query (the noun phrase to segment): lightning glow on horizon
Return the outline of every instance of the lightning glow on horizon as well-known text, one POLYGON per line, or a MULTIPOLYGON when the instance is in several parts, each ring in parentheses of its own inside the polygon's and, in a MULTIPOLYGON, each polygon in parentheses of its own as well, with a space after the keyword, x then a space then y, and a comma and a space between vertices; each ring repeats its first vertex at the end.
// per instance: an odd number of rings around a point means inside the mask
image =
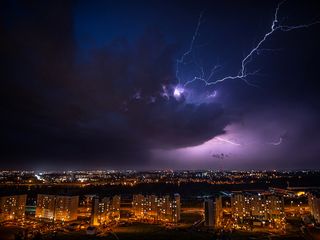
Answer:
POLYGON ((214 85, 229 80, 239 79, 244 81, 248 85, 256 87, 258 86, 251 83, 247 80, 248 75, 249 76, 255 75, 259 70, 251 72, 247 72, 247 66, 253 59, 255 55, 259 55, 260 51, 274 51, 274 49, 265 49, 261 48, 264 42, 274 34, 277 31, 287 32, 290 31, 303 28, 307 28, 313 25, 320 23, 320 21, 316 21, 311 23, 298 25, 281 25, 278 18, 278 14, 281 6, 286 0, 279 2, 276 8, 273 20, 270 29, 255 46, 249 52, 241 61, 241 68, 238 74, 228 75, 220 79, 212 80, 215 72, 220 66, 213 67, 208 77, 205 77, 204 68, 200 67, 200 76, 195 76, 190 80, 183 83, 182 82, 179 75, 180 71, 180 64, 186 64, 185 60, 187 56, 192 54, 194 47, 195 42, 198 36, 203 16, 203 12, 201 12, 198 21, 195 31, 193 35, 189 49, 177 60, 176 71, 176 77, 178 80, 178 86, 182 86, 185 87, 190 84, 196 81, 202 81, 207 86, 214 85))

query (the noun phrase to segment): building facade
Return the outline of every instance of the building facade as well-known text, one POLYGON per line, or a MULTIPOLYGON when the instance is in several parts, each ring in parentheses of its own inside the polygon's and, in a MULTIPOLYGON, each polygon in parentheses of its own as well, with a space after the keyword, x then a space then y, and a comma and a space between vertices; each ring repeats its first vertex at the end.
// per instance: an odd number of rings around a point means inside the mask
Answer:
POLYGON ((93 198, 92 207, 91 224, 96 226, 106 224, 112 221, 116 221, 120 220, 120 207, 121 197, 117 195, 116 196, 110 197, 105 197, 101 199, 98 197, 93 198))
POLYGON ((72 221, 77 219, 78 214, 77 216, 79 201, 79 196, 66 196, 52 195, 38 194, 37 198, 36 213, 36 218, 57 221, 72 221))
POLYGON ((91 217, 92 213, 93 200, 95 196, 96 195, 84 195, 80 201, 79 199, 78 216, 78 217, 89 218, 91 217))
POLYGON ((214 227, 214 216, 215 214, 214 203, 213 199, 205 199, 204 204, 205 221, 204 224, 207 227, 214 227))
POLYGON ((204 204, 205 221, 204 224, 206 227, 217 228, 221 227, 222 220, 223 216, 222 199, 220 196, 213 199, 205 199, 204 204))
POLYGON ((162 197, 159 197, 155 195, 149 195, 145 196, 140 194, 136 195, 133 195, 132 211, 135 217, 140 220, 155 221, 162 221, 176 223, 180 220, 181 202, 179 193, 172 196, 166 195, 162 197))
POLYGON ((309 204, 311 214, 314 219, 316 223, 320 223, 320 194, 316 193, 309 193, 308 196, 308 206, 309 204))
POLYGON ((1 196, 0 199, 0 222, 9 220, 13 220, 24 219, 25 215, 25 211, 27 195, 14 195, 10 196, 1 196))
POLYGON ((283 197, 267 193, 248 193, 234 193, 231 198, 231 205, 232 215, 234 219, 240 222, 247 220, 255 220, 264 221, 268 220, 269 221, 274 220, 272 221, 282 220, 284 216, 284 204, 283 197))

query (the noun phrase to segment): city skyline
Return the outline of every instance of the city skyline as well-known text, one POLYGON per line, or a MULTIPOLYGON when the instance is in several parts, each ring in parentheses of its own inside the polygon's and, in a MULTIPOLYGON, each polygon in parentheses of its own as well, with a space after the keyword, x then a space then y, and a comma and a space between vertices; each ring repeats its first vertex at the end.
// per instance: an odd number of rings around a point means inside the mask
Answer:
POLYGON ((216 239, 246 239, 250 238, 263 239, 318 239, 320 235, 320 184, 319 179, 320 171, 212 171, 208 170, 198 171, 193 170, 187 171, 99 171, 36 172, 32 171, 0 171, 0 239, 22 239, 26 240, 49 239, 98 239, 102 240, 113 239, 216 239))
POLYGON ((320 169, 319 135, 320 103, 318 72, 320 49, 320 9, 316 1, 205 1, 131 1, 89 1, 49 2, 4 1, 0 3, 1 85, 1 134, 0 169, 51 171, 106 169, 125 170, 179 169, 244 170, 277 170, 320 169))

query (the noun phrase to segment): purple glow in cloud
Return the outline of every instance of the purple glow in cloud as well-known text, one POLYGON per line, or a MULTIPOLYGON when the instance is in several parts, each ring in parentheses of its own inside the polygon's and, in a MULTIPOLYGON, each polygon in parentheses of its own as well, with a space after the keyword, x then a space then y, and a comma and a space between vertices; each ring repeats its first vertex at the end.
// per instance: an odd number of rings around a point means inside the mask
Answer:
POLYGON ((295 161, 301 157, 307 158, 319 144, 319 139, 310 141, 309 145, 303 148, 295 146, 308 130, 304 126, 312 126, 316 123, 307 117, 303 109, 297 114, 288 110, 279 109, 273 111, 258 112, 245 116, 241 123, 234 123, 227 126, 224 134, 215 137, 199 145, 175 149, 157 149, 152 152, 160 162, 164 159, 169 159, 170 163, 180 167, 192 168, 195 165, 199 167, 214 169, 220 168, 229 169, 241 168, 252 164, 253 168, 279 168, 284 161, 278 161, 278 159, 286 159, 289 161, 295 161), (281 117, 275 121, 274 112, 282 113, 281 117), (289 137, 283 138, 283 132, 288 132, 289 137), (280 136, 279 141, 273 141, 280 136))

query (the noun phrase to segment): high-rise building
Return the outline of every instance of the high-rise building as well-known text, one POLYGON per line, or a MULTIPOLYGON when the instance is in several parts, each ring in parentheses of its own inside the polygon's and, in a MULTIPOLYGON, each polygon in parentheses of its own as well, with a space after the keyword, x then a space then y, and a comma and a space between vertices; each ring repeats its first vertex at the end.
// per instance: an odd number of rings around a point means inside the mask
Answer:
POLYGON ((181 199, 180 194, 176 193, 175 195, 174 193, 173 208, 174 211, 173 216, 173 220, 174 222, 178 222, 180 221, 181 205, 181 199))
POLYGON ((160 197, 153 195, 149 195, 145 196, 140 194, 133 196, 132 209, 134 214, 137 219, 143 219, 153 221, 178 222, 180 219, 181 204, 180 195, 175 193, 173 197, 168 195, 162 196, 164 197, 160 197))
POLYGON ((205 199, 204 204, 205 221, 204 224, 205 226, 215 228, 219 228, 221 225, 223 214, 222 202, 222 198, 220 196, 213 199, 205 199))
POLYGON ((242 219, 249 216, 250 214, 249 209, 248 211, 249 201, 248 197, 241 193, 235 193, 231 198, 231 206, 232 214, 235 219, 242 219))
POLYGON ((49 219, 53 220, 54 219, 56 200, 56 196, 54 195, 50 195, 38 194, 37 197, 36 212, 35 217, 42 219, 49 219))
POLYGON ((116 220, 120 220, 120 209, 121 201, 121 197, 120 195, 116 195, 112 197, 111 202, 111 217, 116 220))
POLYGON ((77 218, 77 214, 79 202, 79 197, 77 196, 66 196, 52 195, 38 194, 37 199, 36 213, 36 217, 40 219, 46 219, 58 221, 69 221, 76 220, 77 218))
POLYGON ((166 196, 159 198, 158 199, 160 214, 158 218, 159 220, 173 222, 173 217, 174 211, 173 207, 172 202, 169 195, 166 195, 166 196))
POLYGON ((223 217, 223 213, 222 198, 221 196, 215 198, 215 206, 214 204, 215 210, 215 222, 216 228, 220 228, 222 224, 223 217))
POLYGON ((0 199, 0 222, 9 220, 13 220, 24 219, 25 215, 25 210, 27 195, 14 195, 10 196, 1 196, 0 199))
POLYGON ((92 214, 92 210, 93 200, 95 196, 96 195, 84 195, 80 202, 80 200, 79 199, 78 216, 79 217, 88 217, 90 218, 92 214))
POLYGON ((231 198, 231 206, 233 218, 241 222, 246 219, 257 220, 269 220, 282 219, 284 216, 284 205, 283 198, 279 196, 268 193, 257 193, 259 192, 247 193, 248 192, 243 193, 237 192, 231 198))
POLYGON ((155 221, 159 220, 158 219, 159 212, 158 211, 158 200, 157 196, 153 195, 147 195, 145 198, 145 210, 146 208, 145 214, 147 219, 151 219, 155 221))
POLYGON ((215 216, 214 209, 214 203, 213 199, 205 199, 204 204, 205 220, 204 225, 208 227, 214 227, 214 214, 215 216))
POLYGON ((266 198, 260 194, 258 193, 259 194, 255 194, 245 195, 246 203, 246 212, 249 214, 246 216, 253 218, 253 219, 262 220, 267 219, 266 204, 266 198))
POLYGON ((92 207, 91 224, 96 226, 97 225, 106 224, 112 221, 116 221, 120 219, 120 205, 121 197, 117 195, 116 195, 111 198, 109 197, 105 197, 101 199, 98 197, 93 198, 92 207))
POLYGON ((268 219, 279 219, 283 217, 284 217, 285 213, 284 212, 284 201, 282 197, 273 195, 267 195, 266 197, 265 204, 265 208, 266 214, 268 219))
POLYGON ((316 223, 320 223, 320 194, 318 193, 309 193, 308 196, 308 204, 310 208, 311 214, 313 217, 316 223))
POLYGON ((141 194, 136 194, 138 195, 133 195, 132 210, 135 217, 139 219, 143 219, 145 215, 145 208, 146 210, 145 201, 145 196, 141 194))

